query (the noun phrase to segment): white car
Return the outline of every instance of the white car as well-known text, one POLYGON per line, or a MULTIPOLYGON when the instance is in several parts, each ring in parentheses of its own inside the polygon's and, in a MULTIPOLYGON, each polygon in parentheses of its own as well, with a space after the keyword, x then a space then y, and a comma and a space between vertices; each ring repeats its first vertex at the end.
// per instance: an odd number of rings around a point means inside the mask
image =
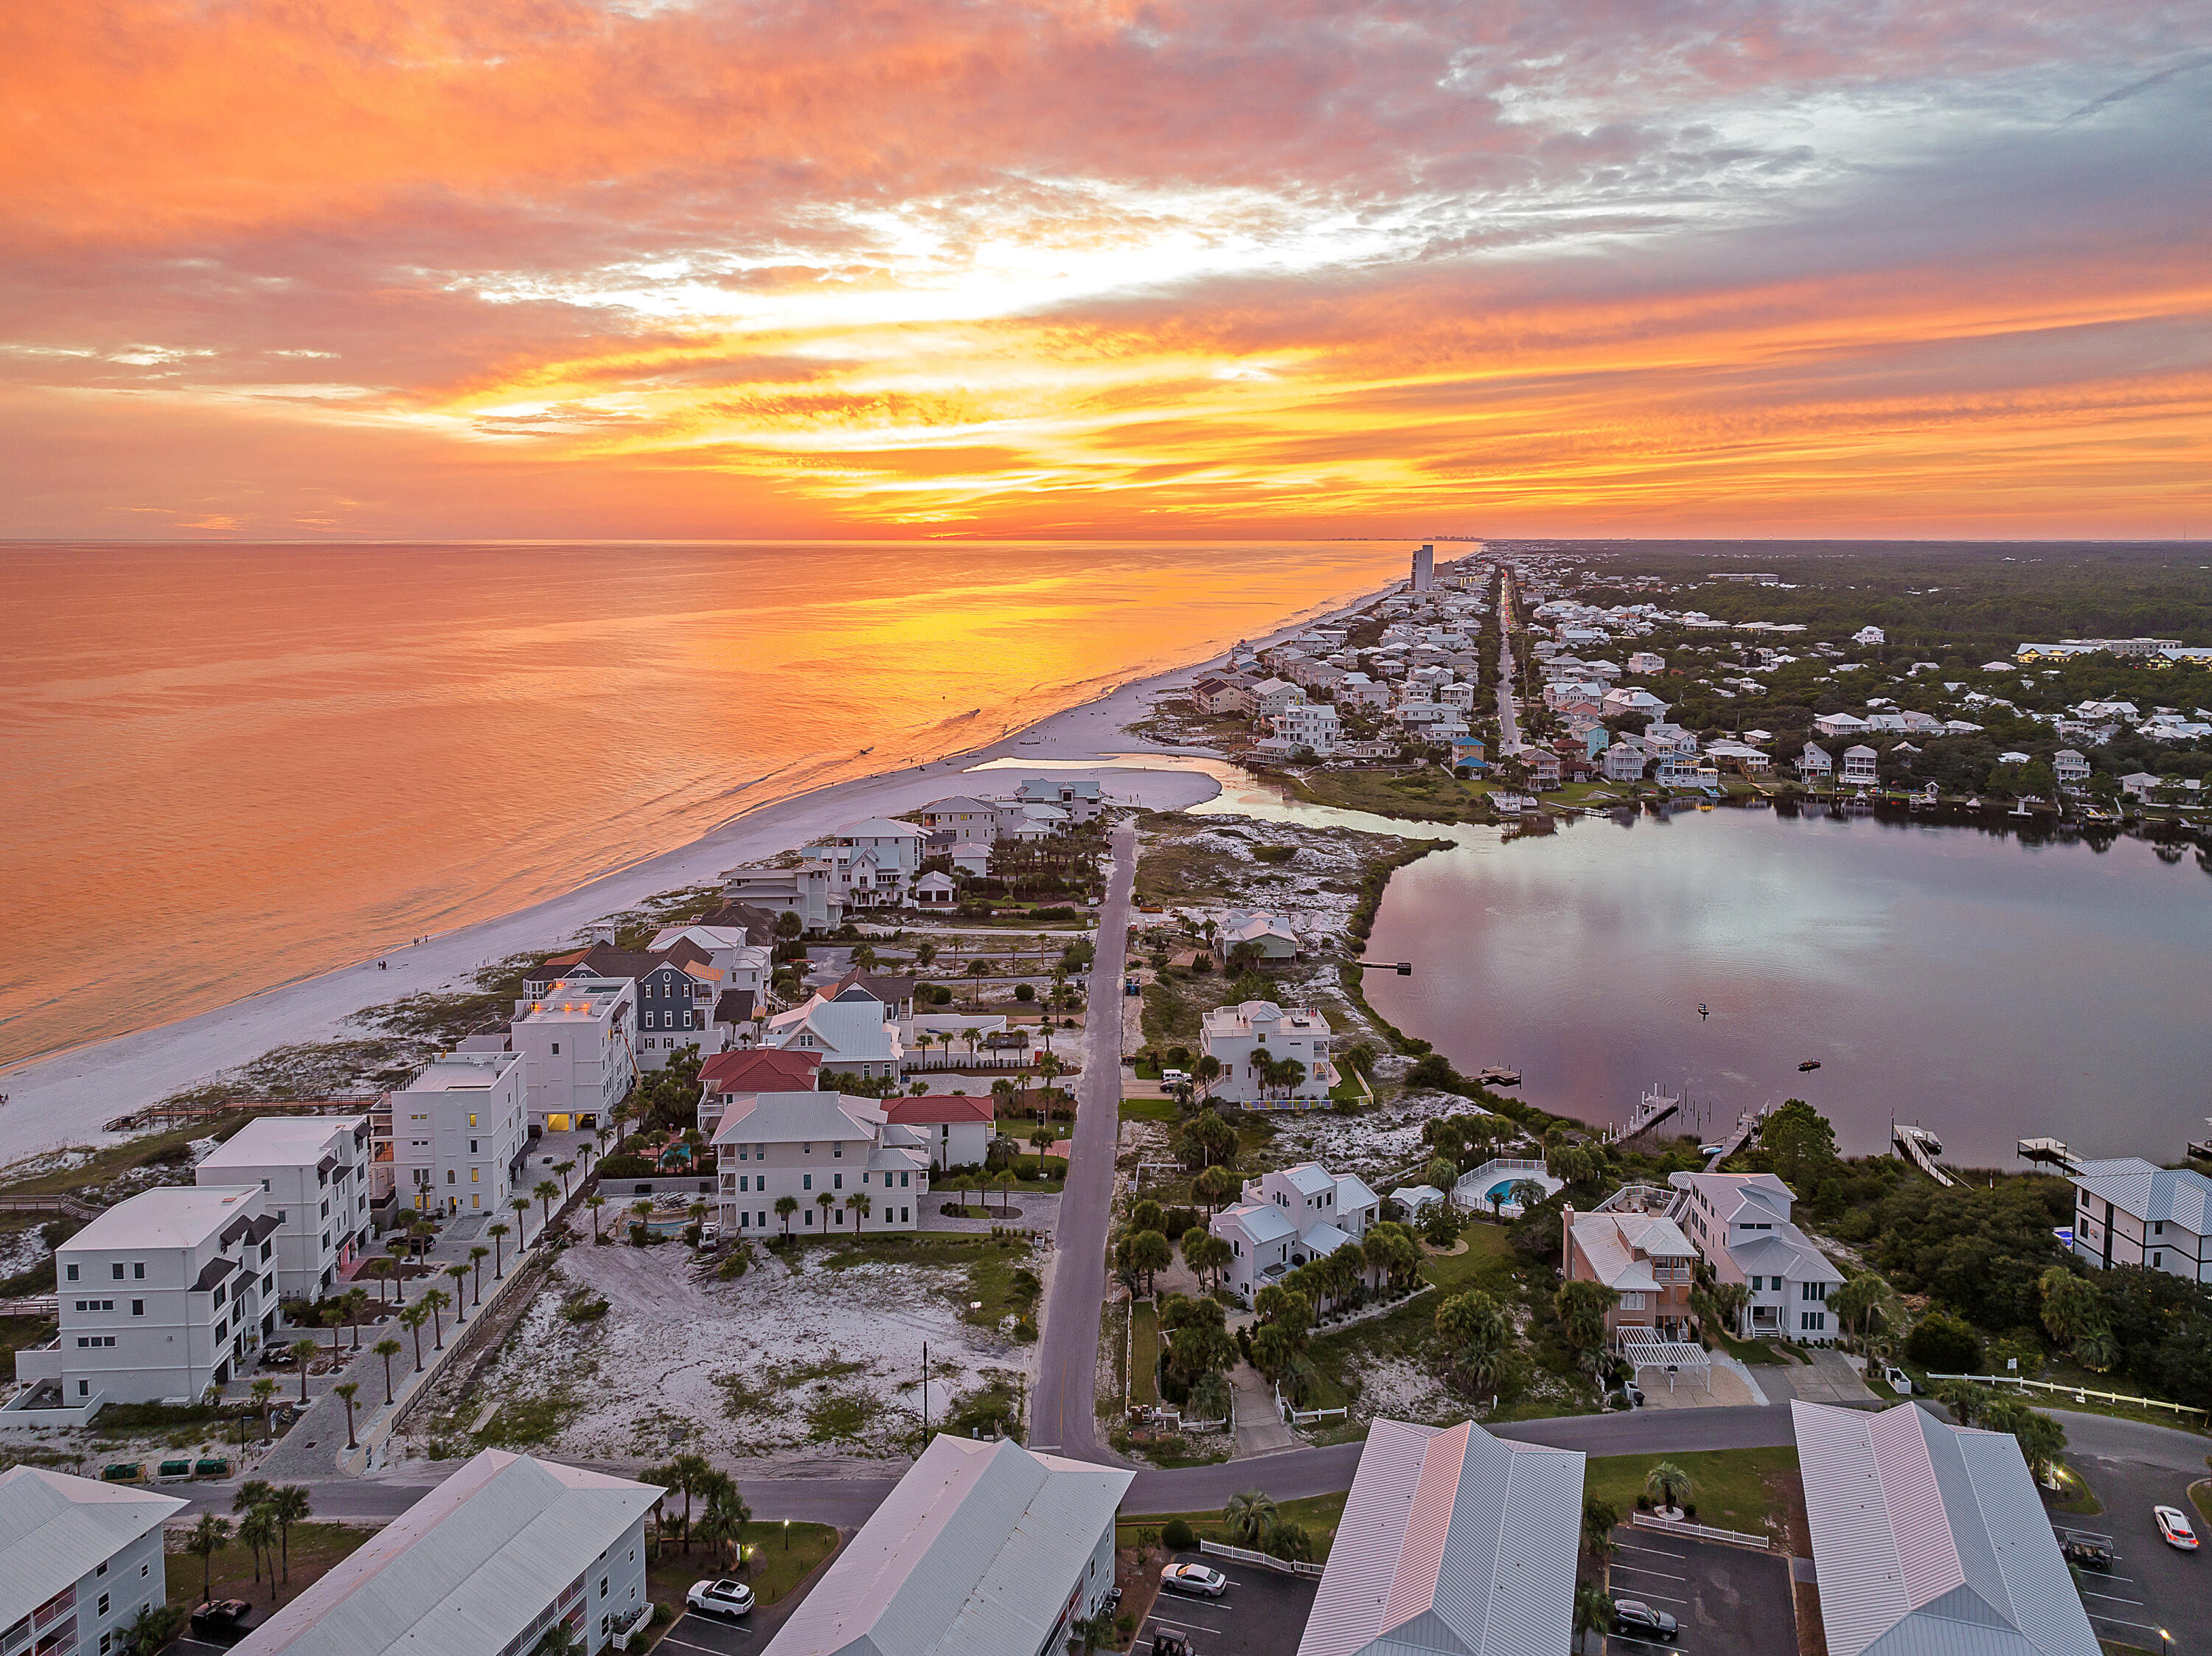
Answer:
POLYGON ((1188 1083, 1192 1077, 1187 1071, 1178 1069, 1163 1069, 1160 1077, 1162 1083, 1167 1085, 1173 1085, 1188 1083))
POLYGON ((2179 1550, 2192 1551, 2198 1550, 2199 1542, 2187 1517, 2176 1507, 2160 1506, 2154 1508, 2154 1515, 2162 1538, 2170 1545, 2179 1550))
POLYGON ((1217 1598, 1222 1596, 1228 1584, 1227 1577, 1222 1572, 1196 1562, 1170 1562, 1162 1569, 1162 1588, 1217 1598))
POLYGON ((732 1579, 696 1581, 688 1591, 687 1604, 695 1611, 732 1617, 744 1615, 754 1607, 755 1594, 748 1584, 732 1579))

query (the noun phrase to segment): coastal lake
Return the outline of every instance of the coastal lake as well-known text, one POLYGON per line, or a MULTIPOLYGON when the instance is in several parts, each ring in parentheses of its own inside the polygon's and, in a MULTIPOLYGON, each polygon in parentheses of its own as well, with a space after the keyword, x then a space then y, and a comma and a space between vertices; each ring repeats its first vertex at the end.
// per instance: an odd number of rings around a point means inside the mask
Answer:
POLYGON ((203 1011, 434 933, 513 912, 690 840, 734 816, 812 789, 971 749, 1133 679, 1206 659, 1230 644, 1370 591, 1404 572, 1405 543, 1096 543, 930 541, 708 544, 18 545, 0 551, 8 597, 0 629, 0 889, 16 949, 0 968, 0 1065, 203 1011))
POLYGON ((1882 1151, 1893 1117, 1934 1129, 1954 1165, 2012 1168, 2018 1137, 2052 1135, 2084 1154, 2178 1158, 2212 1112, 2212 879, 2194 850, 2169 863, 2143 841, 2027 843, 2000 832, 1729 809, 1568 821, 1550 834, 1508 839, 1492 828, 1430 827, 1286 803, 1248 778, 1202 810, 1452 839, 1455 845, 1397 871, 1379 908, 1368 958, 1413 962, 1414 975, 1368 974, 1370 1002, 1407 1033, 1429 1040, 1467 1073, 1495 1063, 1522 1072, 1519 1097, 1597 1124, 1622 1121, 1651 1084, 1690 1100, 1689 1129, 1717 1137, 1743 1108, 1801 1096, 1829 1116, 1847 1153, 1882 1151))

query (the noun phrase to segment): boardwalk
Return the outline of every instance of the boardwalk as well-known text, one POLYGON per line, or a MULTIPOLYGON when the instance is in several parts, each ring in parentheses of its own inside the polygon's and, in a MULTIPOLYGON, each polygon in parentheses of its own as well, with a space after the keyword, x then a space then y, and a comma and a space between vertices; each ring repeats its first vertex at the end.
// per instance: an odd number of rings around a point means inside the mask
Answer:
POLYGON ((1715 1172, 1730 1157, 1738 1153, 1759 1131, 1766 1115, 1773 1107, 1770 1104, 1756 1111, 1744 1111, 1728 1137, 1721 1142, 1719 1149, 1707 1162, 1705 1171, 1715 1172))
POLYGON ((1893 1137, 1899 1149, 1923 1172, 1941 1186, 1950 1186, 1957 1182, 1936 1165, 1934 1156, 1942 1153, 1942 1144, 1936 1136, 1923 1129, 1905 1124, 1893 1123, 1893 1137))

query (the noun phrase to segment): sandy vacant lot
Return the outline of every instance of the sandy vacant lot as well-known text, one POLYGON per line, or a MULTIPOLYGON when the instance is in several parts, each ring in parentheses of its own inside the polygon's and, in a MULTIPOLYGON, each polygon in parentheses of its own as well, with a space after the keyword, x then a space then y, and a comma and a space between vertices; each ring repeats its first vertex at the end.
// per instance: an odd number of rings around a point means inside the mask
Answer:
POLYGON ((484 1443, 528 1443, 556 1456, 608 1462, 650 1462, 687 1449, 741 1463, 750 1474, 798 1471, 827 1459, 910 1454, 919 1424, 923 1345, 928 1344, 931 1414, 940 1420, 956 1396, 1000 1376, 1027 1375, 1036 1348, 960 1320, 969 1283, 965 1267, 861 1261, 832 1268, 836 1250, 816 1247, 786 1260, 759 1251, 746 1274, 727 1283, 698 1271, 685 1248, 592 1245, 588 1233, 561 1255, 553 1276, 467 1396, 457 1375, 410 1424, 412 1453, 426 1454, 431 1436, 465 1434, 496 1400, 499 1410, 464 1452, 484 1443), (568 1308, 602 1299, 608 1308, 596 1318, 573 1321, 568 1308))

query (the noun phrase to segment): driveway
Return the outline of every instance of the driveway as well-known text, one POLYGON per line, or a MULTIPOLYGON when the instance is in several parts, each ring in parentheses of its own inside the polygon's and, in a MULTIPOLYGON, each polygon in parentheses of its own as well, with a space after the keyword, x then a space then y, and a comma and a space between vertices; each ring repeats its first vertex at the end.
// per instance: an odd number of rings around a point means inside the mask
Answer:
POLYGON ((1809 1348, 1813 1361, 1809 1365, 1793 1363, 1759 1368, 1761 1389, 1774 1391, 1765 1384, 1770 1376, 1783 1381, 1795 1398, 1809 1402, 1844 1406, 1878 1407, 1884 1400, 1877 1398, 1842 1353, 1829 1348, 1809 1348))
POLYGON ((1077 1080, 1077 1117, 1070 1164, 1055 1234, 1057 1253, 1041 1336, 1039 1375, 1030 1420, 1032 1447, 1096 1462, 1114 1459, 1100 1447, 1093 1410, 1100 1314, 1106 1294, 1105 1243, 1110 1216, 1120 1107, 1120 1018, 1096 1015, 1101 1008, 1120 1005, 1136 856, 1134 828, 1124 824, 1111 837, 1113 870, 1099 913, 1095 961, 1087 986, 1088 1004, 1082 1071, 1077 1080))

